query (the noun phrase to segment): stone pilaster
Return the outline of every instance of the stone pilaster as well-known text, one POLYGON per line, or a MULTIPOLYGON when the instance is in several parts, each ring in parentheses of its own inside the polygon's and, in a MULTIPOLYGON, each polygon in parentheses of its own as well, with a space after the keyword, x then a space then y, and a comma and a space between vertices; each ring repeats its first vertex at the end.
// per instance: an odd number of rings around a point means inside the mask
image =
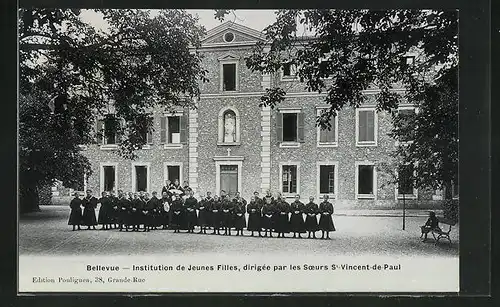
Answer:
POLYGON ((271 123, 271 111, 270 107, 262 107, 261 112, 261 175, 261 190, 264 194, 266 190, 270 189, 271 157, 271 137, 270 133, 271 123))
POLYGON ((188 163, 189 167, 188 171, 189 183, 190 186, 195 192, 198 188, 198 113, 197 109, 190 109, 189 112, 188 133, 189 161, 188 163))

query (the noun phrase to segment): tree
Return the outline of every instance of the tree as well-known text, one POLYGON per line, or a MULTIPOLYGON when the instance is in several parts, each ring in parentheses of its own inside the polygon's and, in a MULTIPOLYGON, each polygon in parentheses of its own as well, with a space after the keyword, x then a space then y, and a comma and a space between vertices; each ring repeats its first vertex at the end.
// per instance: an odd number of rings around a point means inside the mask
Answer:
POLYGON ((122 141, 120 145, 120 155, 132 159, 136 157, 134 151, 146 143, 143 135, 152 129, 151 120, 147 114, 151 109, 159 106, 168 110, 175 106, 193 107, 192 98, 199 96, 198 81, 207 81, 200 65, 201 57, 196 51, 205 32, 194 17, 182 10, 166 10, 153 17, 145 10, 98 10, 109 25, 108 31, 101 31, 82 21, 79 10, 63 9, 19 9, 20 105, 20 181, 21 211, 29 211, 37 207, 36 191, 42 184, 51 184, 55 179, 63 180, 65 186, 74 187, 84 174, 90 172, 89 163, 79 149, 79 145, 96 143, 95 118, 112 110, 121 125, 116 125, 115 132, 122 141))
MULTIPOLYGON (((280 10, 276 12, 276 21, 264 29, 265 40, 257 43, 252 52, 246 59, 246 65, 253 71, 264 73, 276 73, 287 65, 295 65, 297 79, 304 83, 306 90, 325 94, 324 102, 330 105, 329 109, 318 116, 316 124, 327 130, 330 117, 346 106, 359 107, 367 98, 362 92, 369 88, 378 88, 380 92, 375 97, 378 111, 387 111, 394 114, 395 128, 391 135, 397 139, 409 131, 414 131, 414 140, 410 147, 402 144, 395 153, 401 157, 400 163, 415 165, 416 175, 415 187, 440 188, 445 187, 447 201, 451 201, 451 182, 457 179, 458 153, 457 123, 458 119, 458 15, 456 10, 443 11, 429 10, 342 10, 317 9, 313 10, 280 10), (403 122, 394 111, 403 100, 416 105, 420 111, 407 128, 402 128, 403 122), (403 94, 392 90, 397 87, 406 89, 403 94)), ((286 99, 286 89, 275 86, 266 90, 266 94, 261 97, 261 105, 272 107, 286 99)), ((229 10, 216 10, 215 18, 223 19, 229 10)))

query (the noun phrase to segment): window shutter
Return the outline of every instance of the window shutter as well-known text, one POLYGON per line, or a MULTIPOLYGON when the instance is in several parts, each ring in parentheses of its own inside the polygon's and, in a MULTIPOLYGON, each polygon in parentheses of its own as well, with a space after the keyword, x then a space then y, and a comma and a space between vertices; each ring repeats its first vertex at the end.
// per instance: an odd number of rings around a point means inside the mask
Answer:
POLYGON ((336 142, 336 128, 335 124, 336 122, 336 118, 332 116, 330 120, 331 125, 331 129, 332 130, 328 131, 328 136, 327 141, 330 142, 336 142))
POLYGON ((362 142, 363 141, 367 141, 367 123, 366 125, 367 112, 365 111, 359 111, 358 116, 358 141, 362 142))
POLYGON ((276 130, 277 138, 278 142, 283 142, 283 114, 279 112, 276 115, 276 130))
POLYGON ((371 112, 367 112, 367 140, 370 141, 375 141, 375 131, 374 122, 375 112, 373 111, 369 111, 371 112))
POLYGON ((153 138, 152 131, 149 130, 147 133, 147 143, 149 144, 153 143, 153 139, 151 138, 153 138))
POLYGON ((300 111, 297 115, 297 122, 298 120, 297 127, 297 137, 299 142, 304 142, 304 114, 301 112, 300 111))
POLYGON ((160 119, 160 141, 162 144, 166 143, 167 137, 167 117, 163 116, 160 119))
POLYGON ((180 142, 183 143, 187 143, 187 116, 184 114, 179 118, 180 122, 180 142))
POLYGON ((104 125, 104 121, 100 119, 97 119, 96 122, 96 140, 98 144, 102 144, 103 143, 104 125))

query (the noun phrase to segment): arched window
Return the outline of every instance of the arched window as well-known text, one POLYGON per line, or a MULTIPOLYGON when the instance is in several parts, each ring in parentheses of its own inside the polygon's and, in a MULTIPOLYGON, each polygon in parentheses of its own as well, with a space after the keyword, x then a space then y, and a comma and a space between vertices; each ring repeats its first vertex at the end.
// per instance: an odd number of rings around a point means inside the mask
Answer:
POLYGON ((228 107, 221 110, 219 114, 218 121, 219 128, 218 131, 218 145, 239 145, 240 141, 240 119, 238 111, 236 109, 228 107))

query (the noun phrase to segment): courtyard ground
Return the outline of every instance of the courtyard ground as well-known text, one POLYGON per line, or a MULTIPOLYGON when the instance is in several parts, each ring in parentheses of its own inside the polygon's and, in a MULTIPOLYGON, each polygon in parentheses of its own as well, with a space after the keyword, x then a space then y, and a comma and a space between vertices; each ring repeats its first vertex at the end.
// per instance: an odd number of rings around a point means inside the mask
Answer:
POLYGON ((432 239, 425 243, 421 242, 419 226, 424 224, 427 218, 427 211, 409 210, 406 219, 406 231, 402 230, 401 210, 344 210, 334 216, 334 223, 338 231, 331 233, 331 240, 315 240, 284 238, 267 238, 249 237, 249 232, 245 232, 245 237, 192 234, 183 233, 175 234, 170 230, 159 230, 148 232, 120 232, 114 229, 105 231, 97 230, 72 231, 67 222, 70 208, 63 206, 43 206, 40 211, 21 216, 19 224, 19 255, 161 255, 209 253, 248 255, 259 253, 285 253, 289 255, 306 255, 310 254, 352 256, 369 255, 458 257, 458 248, 459 238, 458 225, 453 228, 451 234, 452 242, 450 246, 445 239, 436 246, 432 239))

